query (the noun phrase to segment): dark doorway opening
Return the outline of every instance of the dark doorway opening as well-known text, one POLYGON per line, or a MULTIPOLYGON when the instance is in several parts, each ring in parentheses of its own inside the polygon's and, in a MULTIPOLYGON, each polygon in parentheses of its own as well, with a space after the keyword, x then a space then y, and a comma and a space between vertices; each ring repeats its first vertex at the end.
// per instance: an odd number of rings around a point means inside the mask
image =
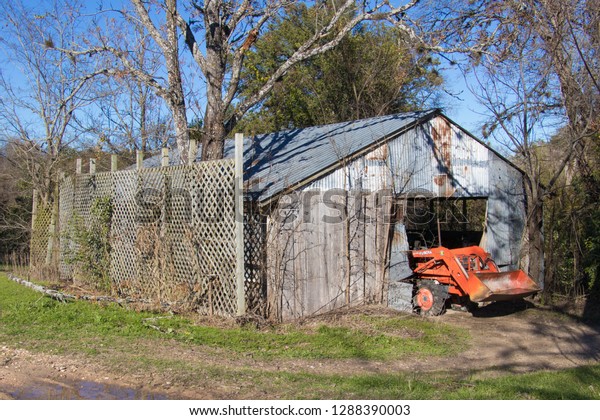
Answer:
POLYGON ((394 222, 405 226, 409 249, 418 249, 435 247, 440 245, 449 248, 457 248, 474 245, 479 245, 485 228, 487 198, 483 197, 473 198, 437 198, 419 197, 417 198, 403 198, 396 201, 394 216, 394 222))

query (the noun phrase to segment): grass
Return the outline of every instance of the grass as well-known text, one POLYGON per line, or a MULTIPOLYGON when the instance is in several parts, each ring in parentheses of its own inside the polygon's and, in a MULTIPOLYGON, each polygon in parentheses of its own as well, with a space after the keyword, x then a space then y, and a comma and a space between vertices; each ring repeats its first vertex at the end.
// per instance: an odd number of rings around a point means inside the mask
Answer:
POLYGON ((469 384, 463 382, 464 386, 451 390, 445 397, 450 399, 526 399, 563 400, 600 399, 600 364, 585 366, 557 371, 546 371, 517 375, 509 375, 491 379, 475 381, 469 384))
POLYGON ((153 377, 162 377, 184 388, 202 385, 237 389, 240 394, 232 394, 232 398, 341 399, 600 399, 600 365, 596 365, 559 371, 503 376, 491 379, 473 380, 464 372, 443 371, 431 373, 414 372, 359 374, 325 374, 318 371, 319 360, 361 360, 387 361, 418 354, 427 357, 456 354, 467 346, 469 338, 464 330, 417 317, 387 317, 371 315, 352 315, 350 326, 320 323, 302 326, 289 324, 264 330, 248 327, 218 327, 207 325, 194 325, 190 319, 178 316, 163 318, 163 314, 130 311, 113 304, 101 305, 84 302, 60 303, 10 281, 0 272, 0 343, 42 352, 57 352, 84 357, 92 356, 95 363, 122 374, 136 374, 143 372, 153 377), (299 363, 305 368, 279 371, 252 365, 252 359, 270 367, 286 360, 299 363), (176 351, 194 351, 200 355, 210 355, 217 356, 216 362, 207 363, 202 356, 185 358, 176 351), (228 360, 236 360, 236 356, 247 364, 229 365, 228 360), (163 332, 147 327, 149 321, 163 332))
POLYGON ((445 325, 412 318, 382 319, 375 317, 362 319, 360 324, 368 326, 368 331, 342 326, 317 325, 309 329, 291 325, 259 330, 251 326, 232 328, 226 328, 203 325, 194 325, 190 319, 180 316, 166 317, 147 312, 138 312, 126 310, 115 304, 99 305, 81 301, 64 303, 53 300, 8 280, 5 275, 0 275, 0 337, 7 342, 18 343, 40 350, 54 349, 59 351, 80 350, 92 353, 98 344, 109 344, 120 339, 161 339, 167 338, 191 344, 207 346, 241 354, 251 354, 257 358, 268 360, 277 358, 389 360, 407 355, 422 354, 431 356, 453 354, 463 349, 468 338, 465 331, 445 325), (164 333, 148 327, 150 323, 164 333), (400 335, 394 335, 394 331, 405 331, 400 335), (457 336, 463 339, 450 339, 457 336))
MULTIPOLYGON (((236 369, 223 366, 204 366, 177 360, 167 360, 159 358, 147 357, 130 362, 130 369, 156 370, 157 366, 170 373, 172 382, 185 386, 202 382, 237 388, 244 399, 307 399, 422 400, 426 399, 463 400, 489 399, 496 400, 569 400, 600 399, 600 364, 556 371, 502 376, 497 378, 481 380, 473 380, 463 377, 462 373, 444 371, 432 373, 408 372, 397 373, 348 375, 301 372, 275 372, 248 368, 236 369)), ((235 395, 227 399, 239 398, 235 395)))
POLYGON ((540 372, 527 374, 511 375, 491 379, 471 381, 467 379, 458 378, 456 374, 446 372, 423 374, 412 373, 400 374, 341 376, 330 376, 326 377, 313 375, 303 376, 295 375, 287 380, 295 381, 296 393, 306 398, 356 399, 366 397, 376 399, 467 399, 520 400, 524 399, 563 400, 600 399, 600 364, 552 372, 540 372))

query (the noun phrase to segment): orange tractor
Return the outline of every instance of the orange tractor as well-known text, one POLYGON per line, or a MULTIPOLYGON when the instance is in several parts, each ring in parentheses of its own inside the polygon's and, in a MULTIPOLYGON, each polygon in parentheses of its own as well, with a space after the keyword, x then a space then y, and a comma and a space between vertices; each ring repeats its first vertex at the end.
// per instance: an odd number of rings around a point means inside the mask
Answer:
POLYGON ((524 271, 520 270, 501 272, 488 253, 478 246, 473 246, 464 248, 450 249, 442 247, 411 251, 414 274, 412 278, 416 287, 413 302, 414 308, 423 315, 438 315, 444 312, 447 301, 464 306, 473 303, 512 300, 532 295, 540 291, 539 287, 524 271))

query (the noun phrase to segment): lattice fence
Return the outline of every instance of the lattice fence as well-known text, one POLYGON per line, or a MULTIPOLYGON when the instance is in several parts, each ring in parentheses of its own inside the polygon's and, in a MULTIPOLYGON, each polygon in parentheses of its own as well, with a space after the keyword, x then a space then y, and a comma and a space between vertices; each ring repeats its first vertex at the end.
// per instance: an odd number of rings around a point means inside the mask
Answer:
POLYGON ((53 281, 58 279, 59 241, 58 228, 58 209, 50 197, 45 199, 34 193, 32 215, 33 221, 30 242, 29 269, 29 274, 35 278, 44 278, 50 281, 53 281))
MULTIPOLYGON (((99 203, 110 203, 110 227, 107 234, 108 266, 110 289, 114 294, 184 309, 194 309, 203 314, 228 316, 236 314, 236 233, 234 160, 221 160, 186 165, 81 175, 68 178, 62 184, 60 194, 60 275, 85 283, 91 281, 77 256, 86 244, 95 238, 89 234, 103 231, 96 226, 102 220, 95 210, 99 203)), ((264 307, 264 288, 258 276, 260 259, 258 228, 254 216, 245 216, 245 234, 249 239, 245 244, 246 275, 245 292, 248 309, 256 312, 264 307)), ((99 241, 101 249, 105 242, 99 241)))
POLYGON ((268 310, 266 303, 267 288, 266 281, 266 218, 253 203, 249 202, 245 205, 244 216, 244 259, 245 281, 245 292, 247 305, 256 313, 266 315, 268 310))
POLYGON ((33 268, 40 268, 50 263, 51 255, 51 250, 49 250, 50 228, 52 217, 52 207, 41 202, 36 204, 37 209, 34 214, 33 228, 30 243, 30 263, 33 268))

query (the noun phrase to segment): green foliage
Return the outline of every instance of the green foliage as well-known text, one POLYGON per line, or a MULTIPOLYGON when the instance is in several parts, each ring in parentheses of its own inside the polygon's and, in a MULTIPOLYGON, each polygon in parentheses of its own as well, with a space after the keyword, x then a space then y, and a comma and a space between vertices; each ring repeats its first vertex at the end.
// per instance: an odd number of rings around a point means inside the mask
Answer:
POLYGON ((84 351, 121 338, 146 337, 158 336, 159 333, 149 329, 140 322, 140 318, 151 315, 127 311, 115 304, 100 306, 81 301, 62 303, 43 296, 38 293, 8 280, 4 275, 0 273, 0 336, 5 343, 21 343, 28 347, 41 350, 64 351, 84 351))
MULTIPOLYGON (((547 274, 548 292, 562 296, 577 297, 585 296, 589 298, 588 307, 594 307, 600 300, 600 209, 598 205, 600 198, 600 148, 597 143, 597 138, 593 137, 585 140, 586 144, 585 153, 576 158, 565 171, 552 194, 545 202, 545 228, 547 233, 546 250, 548 265, 547 274)), ((540 158, 548 162, 547 166, 542 168, 542 175, 547 177, 555 164, 552 158, 555 149, 561 149, 565 134, 559 134, 552 139, 546 148, 539 148, 540 158)), ((592 312, 585 315, 593 316, 592 312)))
POLYGON ((70 227, 67 239, 75 245, 69 254, 67 260, 68 264, 74 264, 80 272, 83 280, 89 282, 99 290, 111 291, 110 270, 110 260, 111 250, 110 237, 113 209, 111 197, 101 197, 94 200, 90 208, 90 220, 86 222, 81 216, 75 214, 70 223, 70 227))
POLYGON ((0 146, 0 262, 6 262, 7 257, 12 253, 25 254, 29 246, 31 221, 32 200, 31 185, 18 168, 12 162, 14 151, 11 146, 0 146))
MULTIPOLYGON (((290 128, 297 128, 351 120, 423 108, 435 104, 436 92, 443 82, 436 69, 437 62, 430 56, 416 51, 407 41, 406 35, 391 27, 378 23, 368 23, 358 27, 334 49, 299 64, 288 72, 275 86, 258 111, 248 114, 237 128, 252 133, 267 132, 290 128)), ((299 45, 315 33, 315 27, 321 8, 317 10, 300 4, 289 9, 287 15, 273 23, 248 54, 242 79, 242 96, 248 96, 260 89, 273 70, 290 57, 299 45)))
POLYGON ((263 359, 282 358, 325 359, 340 359, 357 358, 365 360, 391 360, 411 354, 438 355, 454 354, 465 347, 468 337, 464 331, 445 325, 432 323, 419 318, 382 320, 376 317, 370 317, 363 321, 373 326, 371 331, 350 328, 321 325, 309 330, 289 326, 282 330, 278 328, 262 331, 251 328, 242 328, 224 329, 193 325, 184 318, 159 318, 154 326, 170 333, 174 338, 191 343, 213 346, 236 352, 252 353, 254 357, 263 359), (398 331, 406 331, 403 336, 398 331))

